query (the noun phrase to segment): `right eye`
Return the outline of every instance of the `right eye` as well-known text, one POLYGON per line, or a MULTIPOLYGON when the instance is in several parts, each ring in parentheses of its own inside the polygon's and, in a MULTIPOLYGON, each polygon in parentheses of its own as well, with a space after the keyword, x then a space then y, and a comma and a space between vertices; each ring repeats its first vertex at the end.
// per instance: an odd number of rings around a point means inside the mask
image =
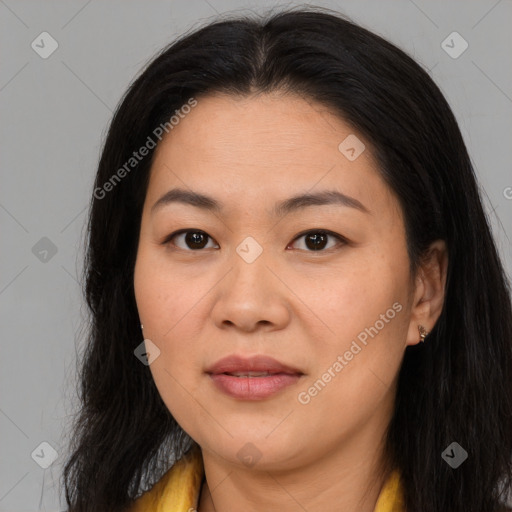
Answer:
POLYGON ((168 245, 169 243, 173 246, 186 251, 190 250, 195 251, 205 248, 208 239, 214 240, 204 231, 193 229, 189 229, 187 230, 183 230, 177 231, 167 236, 162 243, 164 245, 168 245), (181 240, 187 247, 179 246, 174 240, 181 240))

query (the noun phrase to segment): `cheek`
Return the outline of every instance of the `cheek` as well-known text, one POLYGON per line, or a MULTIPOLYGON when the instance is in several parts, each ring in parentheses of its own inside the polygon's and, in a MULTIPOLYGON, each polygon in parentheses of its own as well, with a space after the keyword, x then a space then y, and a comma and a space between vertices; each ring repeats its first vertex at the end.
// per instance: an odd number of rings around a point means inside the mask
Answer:
POLYGON ((170 413, 187 432, 191 396, 195 394, 193 379, 188 378, 197 371, 198 358, 193 349, 194 338, 180 331, 193 313, 188 305, 185 289, 180 286, 179 277, 171 276, 141 251, 138 256, 134 274, 134 285, 136 301, 141 321, 144 326, 144 338, 148 339, 158 347, 160 354, 149 367, 158 392, 170 413))
POLYGON ((407 329, 407 315, 406 292, 391 271, 384 267, 370 269, 367 265, 365 272, 356 272, 341 277, 329 286, 330 292, 324 289, 325 308, 321 317, 334 333, 319 341, 315 347, 311 346, 312 359, 315 363, 315 370, 301 389, 301 406, 308 417, 304 424, 312 423, 312 436, 315 428, 322 428, 327 439, 341 434, 348 435, 362 428, 381 406, 390 407, 390 395, 402 360, 407 329))
POLYGON ((329 275, 316 274, 314 278, 293 276, 294 289, 311 311, 315 313, 322 322, 321 328, 325 335, 324 342, 328 345, 339 345, 341 349, 343 344, 353 339, 361 332, 378 322, 377 329, 383 333, 391 331, 389 325, 400 323, 406 314, 398 314, 399 305, 393 309, 393 304, 398 303, 405 309, 405 299, 408 294, 407 277, 399 264, 372 254, 367 256, 359 252, 353 259, 347 258, 339 268, 329 269, 329 275))
POLYGON ((405 343, 409 321, 408 316, 408 293, 409 289, 408 260, 406 253, 395 252, 392 257, 384 257, 384 250, 358 254, 344 269, 340 268, 329 282, 328 286, 310 288, 311 309, 320 312, 319 316, 328 327, 327 334, 312 351, 313 358, 317 361, 316 371, 311 380, 320 379, 319 387, 331 377, 325 374, 330 368, 337 378, 332 378, 327 387, 331 390, 320 398, 318 406, 328 406, 329 394, 336 404, 341 400, 355 413, 363 398, 370 400, 376 399, 389 388, 398 372, 405 348, 405 343))
POLYGON ((161 355, 149 366, 160 394, 169 407, 169 397, 173 396, 173 404, 179 404, 184 384, 190 389, 191 376, 202 371, 202 361, 199 353, 200 331, 200 320, 196 317, 199 310, 197 306, 201 296, 201 287, 191 285, 190 277, 183 273, 170 270, 154 252, 142 248, 138 254, 134 272, 134 285, 136 302, 141 322, 144 326, 144 338, 148 339, 158 347, 161 355))
POLYGON ((134 273, 134 283, 135 297, 140 318, 144 326, 144 334, 160 345, 171 335, 182 318, 186 317, 193 308, 195 299, 194 286, 190 286, 189 278, 182 272, 174 270, 165 262, 165 258, 152 248, 141 247, 138 252, 134 273))

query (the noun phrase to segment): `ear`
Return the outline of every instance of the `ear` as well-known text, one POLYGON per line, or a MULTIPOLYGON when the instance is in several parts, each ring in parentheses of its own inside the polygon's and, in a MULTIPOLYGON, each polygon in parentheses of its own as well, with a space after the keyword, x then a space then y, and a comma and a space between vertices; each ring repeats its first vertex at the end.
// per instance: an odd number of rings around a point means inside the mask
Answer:
POLYGON ((437 321, 441 313, 444 304, 446 280, 448 263, 448 254, 445 242, 442 240, 437 240, 431 244, 418 270, 415 281, 414 297, 411 308, 411 317, 408 332, 406 345, 417 345, 420 341, 420 334, 418 329, 418 325, 422 325, 430 333, 437 321))

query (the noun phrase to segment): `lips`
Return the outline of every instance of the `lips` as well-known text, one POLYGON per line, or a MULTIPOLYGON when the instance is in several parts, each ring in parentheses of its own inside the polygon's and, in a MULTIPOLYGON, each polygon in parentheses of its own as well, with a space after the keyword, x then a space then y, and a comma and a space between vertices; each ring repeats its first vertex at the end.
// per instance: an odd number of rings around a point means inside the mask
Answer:
POLYGON ((301 370, 286 364, 280 362, 275 359, 268 356, 260 355, 249 357, 245 357, 237 355, 231 355, 221 359, 206 370, 206 373, 214 375, 225 374, 240 377, 259 378, 276 374, 299 375, 305 374, 301 370))
POLYGON ((218 361, 206 371, 215 387, 226 395, 238 400, 251 401, 265 400, 281 394, 286 389, 298 384, 304 374, 300 369, 280 362, 270 357, 262 355, 247 357, 232 355, 218 361))

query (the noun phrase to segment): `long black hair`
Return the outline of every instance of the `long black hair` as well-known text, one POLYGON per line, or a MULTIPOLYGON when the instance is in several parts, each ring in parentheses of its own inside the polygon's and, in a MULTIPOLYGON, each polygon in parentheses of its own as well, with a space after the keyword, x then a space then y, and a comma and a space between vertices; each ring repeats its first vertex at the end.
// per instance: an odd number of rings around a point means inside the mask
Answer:
POLYGON ((481 201, 476 177, 455 117, 443 95, 425 70, 404 52, 377 35, 324 8, 300 8, 259 16, 220 19, 181 37, 152 60, 129 88, 115 112, 102 152, 90 205, 84 278, 91 325, 80 368, 80 409, 75 421, 70 452, 63 474, 69 511, 121 511, 159 479, 193 442, 175 421, 162 400, 149 371, 132 353, 142 340, 134 294, 133 275, 142 212, 154 148, 146 158, 126 166, 135 151, 146 143, 184 105, 216 91, 244 97, 254 92, 288 91, 323 104, 353 126, 371 145, 382 176, 397 197, 404 214, 408 251, 413 275, 431 241, 444 239, 450 254, 443 311, 424 344, 407 347, 399 375, 395 409, 387 432, 386 449, 392 464, 401 470, 408 512, 496 512, 512 485, 512 313, 510 290, 481 201), (440 455, 454 441, 467 451, 468 459, 455 470, 440 455))

